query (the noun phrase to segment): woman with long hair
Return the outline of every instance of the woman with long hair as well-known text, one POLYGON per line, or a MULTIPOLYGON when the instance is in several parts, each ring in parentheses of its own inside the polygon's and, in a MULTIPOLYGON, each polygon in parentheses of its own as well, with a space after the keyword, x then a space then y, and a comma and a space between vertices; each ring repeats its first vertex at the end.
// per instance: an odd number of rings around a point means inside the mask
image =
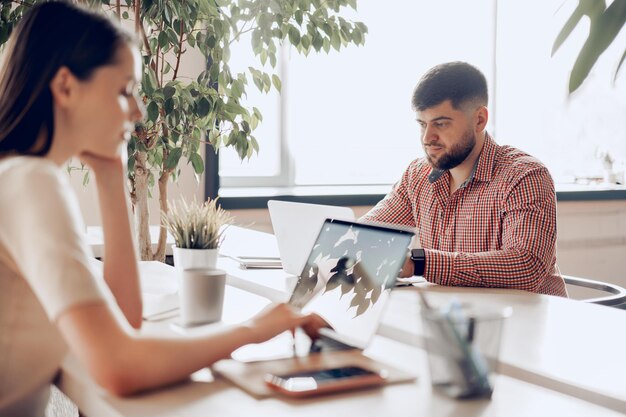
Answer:
POLYGON ((47 2, 36 5, 24 16, 11 35, 0 76, 0 415, 43 415, 52 382, 66 353, 71 351, 100 385, 114 394, 124 395, 182 380, 191 373, 229 355, 232 351, 245 344, 264 341, 288 329, 312 325, 317 318, 297 314, 284 304, 269 308, 244 324, 230 327, 210 336, 191 339, 160 339, 140 336, 142 306, 136 254, 131 231, 128 199, 126 195, 123 150, 135 123, 142 118, 141 103, 136 91, 141 75, 141 58, 132 35, 104 15, 64 2, 47 2), (95 174, 105 240, 103 280, 89 266, 90 252, 81 235, 84 229, 78 205, 63 168, 71 157, 79 157, 95 174))

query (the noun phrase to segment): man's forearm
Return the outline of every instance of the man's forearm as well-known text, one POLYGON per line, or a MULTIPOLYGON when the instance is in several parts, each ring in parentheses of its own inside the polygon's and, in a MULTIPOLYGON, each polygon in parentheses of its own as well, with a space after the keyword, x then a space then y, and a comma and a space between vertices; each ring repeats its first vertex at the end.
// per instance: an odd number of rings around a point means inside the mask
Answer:
POLYGON ((474 253, 454 252, 447 252, 435 250, 426 250, 426 257, 424 277, 430 281, 442 285, 449 285, 485 287, 510 288, 536 292, 549 272, 550 263, 540 259, 527 250, 521 249, 504 249, 494 251, 474 253))

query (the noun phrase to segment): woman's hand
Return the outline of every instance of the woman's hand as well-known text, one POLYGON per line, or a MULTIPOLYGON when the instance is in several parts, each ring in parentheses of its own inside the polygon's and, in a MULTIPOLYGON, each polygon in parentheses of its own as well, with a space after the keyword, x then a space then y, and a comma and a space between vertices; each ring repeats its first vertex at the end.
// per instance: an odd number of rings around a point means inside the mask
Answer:
POLYGON ((294 329, 301 326, 311 338, 317 337, 319 329, 328 325, 321 317, 315 314, 303 315, 298 312, 292 307, 284 303, 270 306, 254 317, 248 322, 248 326, 252 332, 253 336, 252 343, 259 343, 267 340, 285 331, 294 329))
POLYGON ((126 158, 119 157, 115 158, 110 158, 104 157, 90 153, 84 152, 79 155, 81 162, 89 167, 94 173, 97 179, 100 180, 113 177, 116 178, 120 175, 124 176, 126 158))

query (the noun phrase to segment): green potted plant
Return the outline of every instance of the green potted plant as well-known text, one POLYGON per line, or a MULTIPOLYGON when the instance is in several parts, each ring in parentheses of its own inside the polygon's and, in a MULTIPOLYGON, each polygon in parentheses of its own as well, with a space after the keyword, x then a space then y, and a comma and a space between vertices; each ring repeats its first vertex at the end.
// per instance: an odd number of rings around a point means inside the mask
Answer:
MULTIPOLYGON (((338 51, 349 44, 363 45, 367 28, 363 23, 347 21, 339 15, 344 7, 356 8, 356 0, 195 0, 173 1, 139 0, 83 0, 78 2, 101 8, 133 26, 142 42, 143 74, 140 90, 147 112, 146 121, 137 128, 128 145, 129 185, 136 226, 141 260, 165 260, 166 232, 162 227, 155 252, 150 240, 148 202, 153 186, 157 185, 160 211, 168 212, 167 193, 169 182, 178 179, 182 160, 190 164, 197 175, 204 173, 204 163, 201 153, 203 144, 210 143, 215 151, 223 146, 234 147, 241 158, 250 158, 260 147, 252 132, 262 120, 262 113, 255 107, 244 107, 240 99, 246 95, 246 87, 250 79, 260 91, 267 92, 274 88, 280 91, 281 83, 279 76, 251 66, 244 73, 233 73, 229 66, 232 44, 246 34, 250 35, 252 49, 262 65, 268 63, 275 69, 280 44, 287 42, 300 53, 307 55, 312 51, 329 53, 331 48, 338 51), (197 77, 191 79, 180 75, 181 64, 194 48, 206 59, 207 66, 198 69, 197 77)), ((0 2, 0 46, 5 43, 15 25, 30 6, 43 0, 0 2)))
POLYGON ((171 203, 169 212, 161 212, 163 226, 173 236, 175 243, 173 247, 174 265, 180 269, 200 268, 205 269, 215 269, 220 246, 223 240, 226 228, 233 223, 233 219, 229 213, 217 205, 217 199, 209 199, 201 204, 195 201, 188 203, 182 198, 171 203))

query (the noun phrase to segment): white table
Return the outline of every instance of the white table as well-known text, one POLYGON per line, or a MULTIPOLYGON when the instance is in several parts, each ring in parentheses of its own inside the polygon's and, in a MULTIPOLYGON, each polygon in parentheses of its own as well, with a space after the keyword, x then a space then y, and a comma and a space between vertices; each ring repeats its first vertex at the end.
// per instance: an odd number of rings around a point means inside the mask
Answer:
MULTIPOLYGON (((274 398, 259 400, 248 395, 223 379, 214 377, 206 370, 194 375, 193 381, 127 399, 115 398, 101 391, 71 355, 64 363, 60 387, 87 416, 202 416, 206 415, 251 416, 309 416, 353 414, 368 416, 449 416, 453 415, 476 416, 617 416, 625 412, 626 385, 620 380, 626 369, 621 357, 625 340, 618 331, 626 327, 626 313, 614 309, 517 291, 452 288, 425 285, 429 297, 435 304, 456 296, 463 302, 513 307, 514 313, 507 323, 501 354, 501 369, 491 401, 454 401, 431 390, 425 354, 419 347, 423 343, 415 289, 395 289, 377 337, 365 353, 375 358, 418 375, 417 382, 302 401, 274 398)), ((239 269, 230 259, 220 259, 220 266, 229 272, 224 319, 227 323, 244 320, 267 304, 267 299, 284 300, 293 283, 281 270, 248 271, 239 269)), ((272 242, 268 235, 234 228, 228 240, 236 248, 236 242, 272 242)), ((146 323, 144 332, 151 334, 170 335, 175 334, 167 322, 146 323)))
MULTIPOLYGON (((626 371, 626 311, 562 298, 535 294, 516 290, 475 288, 443 287, 430 284, 419 284, 433 303, 443 303, 455 297, 464 303, 479 306, 501 307, 513 306, 513 314, 507 321, 500 354, 500 372, 505 375, 567 394, 626 413, 626 385, 623 381, 626 371)), ((395 290, 378 332, 380 335, 418 347, 424 347, 417 290, 409 287, 395 290)), ((230 259, 221 259, 219 266, 228 271, 230 284, 277 301, 286 300, 295 280, 280 270, 242 270, 230 259)), ((263 242, 263 247, 271 247, 271 235, 238 228, 235 232, 238 240, 245 241, 247 246, 256 241, 263 242)))

